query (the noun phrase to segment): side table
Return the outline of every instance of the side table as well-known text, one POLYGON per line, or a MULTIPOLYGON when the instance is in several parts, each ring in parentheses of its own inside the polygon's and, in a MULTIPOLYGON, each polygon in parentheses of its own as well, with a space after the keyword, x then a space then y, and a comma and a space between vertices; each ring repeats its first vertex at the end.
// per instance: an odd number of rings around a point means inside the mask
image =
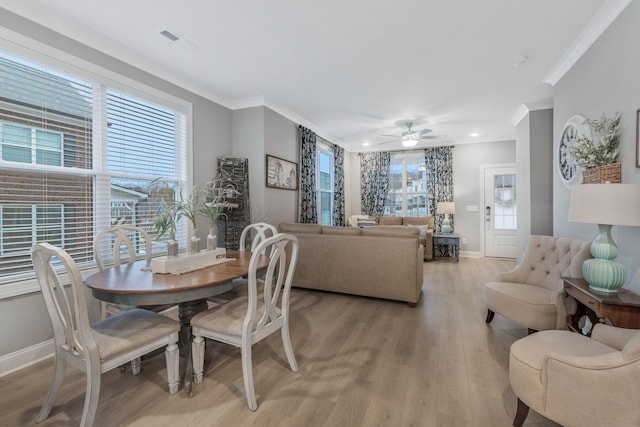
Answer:
POLYGON ((456 262, 459 262, 459 248, 460 238, 458 234, 454 233, 433 233, 433 259, 435 260, 437 253, 437 247, 440 245, 453 245, 455 252, 456 262))
POLYGON ((569 329, 581 333, 578 323, 581 317, 586 315, 593 324, 602 323, 607 319, 615 326, 625 328, 640 329, 640 295, 624 289, 616 293, 606 293, 595 291, 590 289, 586 280, 582 279, 563 277, 564 287, 565 294, 572 297, 577 301, 578 305, 576 313, 572 315, 567 314, 567 325, 569 329))

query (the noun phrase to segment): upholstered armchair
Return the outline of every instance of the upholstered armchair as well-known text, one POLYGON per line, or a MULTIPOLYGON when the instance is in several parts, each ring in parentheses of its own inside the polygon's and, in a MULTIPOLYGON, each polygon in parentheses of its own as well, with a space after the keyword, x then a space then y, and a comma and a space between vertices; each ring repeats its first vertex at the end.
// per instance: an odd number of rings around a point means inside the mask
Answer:
POLYGON ((498 275, 496 281, 486 284, 485 293, 488 312, 486 322, 490 323, 497 313, 533 331, 553 329, 562 329, 566 326, 562 276, 582 278, 582 263, 590 257, 590 243, 577 239, 534 235, 529 238, 523 259, 515 269, 498 275))
POLYGON ((596 323, 590 338, 574 332, 554 330, 538 332, 516 341, 511 347, 510 356, 509 375, 512 388, 518 399, 518 407, 513 426, 520 427, 524 423, 530 408, 565 427, 602 426, 632 427, 640 425, 640 406, 638 402, 638 392, 640 381, 640 330, 619 328, 596 323))

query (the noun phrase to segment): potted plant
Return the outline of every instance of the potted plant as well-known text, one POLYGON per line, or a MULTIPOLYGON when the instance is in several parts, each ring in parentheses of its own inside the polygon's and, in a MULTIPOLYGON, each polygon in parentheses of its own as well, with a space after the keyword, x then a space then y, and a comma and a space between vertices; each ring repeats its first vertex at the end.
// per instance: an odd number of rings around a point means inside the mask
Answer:
POLYGON ((200 239, 196 234, 197 232, 196 224, 197 216, 201 212, 200 199, 200 191, 197 186, 194 186, 189 196, 185 198, 180 191, 180 200, 179 204, 182 215, 186 217, 192 223, 193 229, 193 233, 190 244, 190 253, 199 253, 200 239))
POLYGON ((157 209, 157 215, 154 224, 158 239, 169 232, 169 240, 167 243, 167 257, 178 257, 178 243, 176 239, 176 225, 183 213, 181 205, 175 199, 175 189, 171 188, 167 182, 161 179, 158 179, 151 182, 152 189, 158 183, 160 184, 158 189, 156 190, 160 203, 157 209))
POLYGON ((619 149, 622 134, 621 123, 621 113, 615 112, 613 118, 609 118, 603 113, 600 119, 593 120, 589 119, 585 121, 591 128, 594 137, 584 136, 580 137, 571 151, 579 165, 584 169, 583 174, 584 183, 604 182, 620 183, 621 172, 620 163, 618 163, 619 149))
POLYGON ((200 212, 206 216, 209 221, 210 225, 209 233, 207 237, 207 250, 214 250, 217 246, 217 236, 216 234, 217 222, 221 215, 225 215, 224 210, 225 209, 237 206, 227 201, 227 198, 239 194, 239 193, 232 183, 222 184, 214 180, 207 183, 207 189, 203 191, 205 200, 200 207, 200 212))

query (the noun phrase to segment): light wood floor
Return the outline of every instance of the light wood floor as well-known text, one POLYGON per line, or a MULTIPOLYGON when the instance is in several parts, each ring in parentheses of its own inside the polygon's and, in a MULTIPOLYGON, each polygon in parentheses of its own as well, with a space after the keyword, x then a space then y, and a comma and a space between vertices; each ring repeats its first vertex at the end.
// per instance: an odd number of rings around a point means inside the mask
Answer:
MULTIPOLYGON (((211 342, 207 343, 204 382, 194 388, 195 397, 187 398, 182 387, 177 395, 168 395, 163 354, 144 362, 141 377, 114 370, 103 375, 95 426, 301 426, 465 426, 490 427, 511 425, 516 401, 508 381, 508 354, 511 343, 526 335, 526 330, 497 315, 490 327, 486 325, 483 285, 499 272, 513 268, 513 261, 464 258, 457 265, 453 259, 440 259, 426 264, 422 299, 414 309, 402 303, 297 289, 292 290, 292 316, 291 333, 300 371, 296 374, 289 370, 279 336, 273 336, 254 347, 254 377, 259 407, 256 412, 250 411, 236 385, 243 383, 238 349, 211 342)), ((49 359, 31 368, 0 378, 0 426, 32 426, 47 392, 53 369, 53 360, 49 359)), ((70 366, 67 371, 63 388, 50 417, 39 426, 70 426, 79 424, 84 398, 84 375, 70 366)), ((532 411, 525 426, 557 426, 532 411)))

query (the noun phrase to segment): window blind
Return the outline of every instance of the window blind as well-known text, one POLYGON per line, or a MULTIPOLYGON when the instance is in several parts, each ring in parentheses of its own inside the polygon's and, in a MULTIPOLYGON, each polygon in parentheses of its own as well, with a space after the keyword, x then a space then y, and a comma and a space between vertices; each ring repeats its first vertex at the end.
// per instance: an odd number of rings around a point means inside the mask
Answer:
MULTIPOLYGON (((68 251, 81 268, 94 267, 93 238, 100 229, 116 224, 134 224, 154 233, 153 221, 161 201, 154 192, 152 183, 159 178, 178 191, 186 185, 186 113, 111 88, 100 82, 83 80, 0 52, 0 286, 33 279, 34 275, 30 257, 31 246, 37 242, 47 241, 68 251)), ((177 235, 184 248, 186 244, 186 228, 180 223, 177 235)), ((162 251, 162 244, 156 243, 156 251, 162 251)))

